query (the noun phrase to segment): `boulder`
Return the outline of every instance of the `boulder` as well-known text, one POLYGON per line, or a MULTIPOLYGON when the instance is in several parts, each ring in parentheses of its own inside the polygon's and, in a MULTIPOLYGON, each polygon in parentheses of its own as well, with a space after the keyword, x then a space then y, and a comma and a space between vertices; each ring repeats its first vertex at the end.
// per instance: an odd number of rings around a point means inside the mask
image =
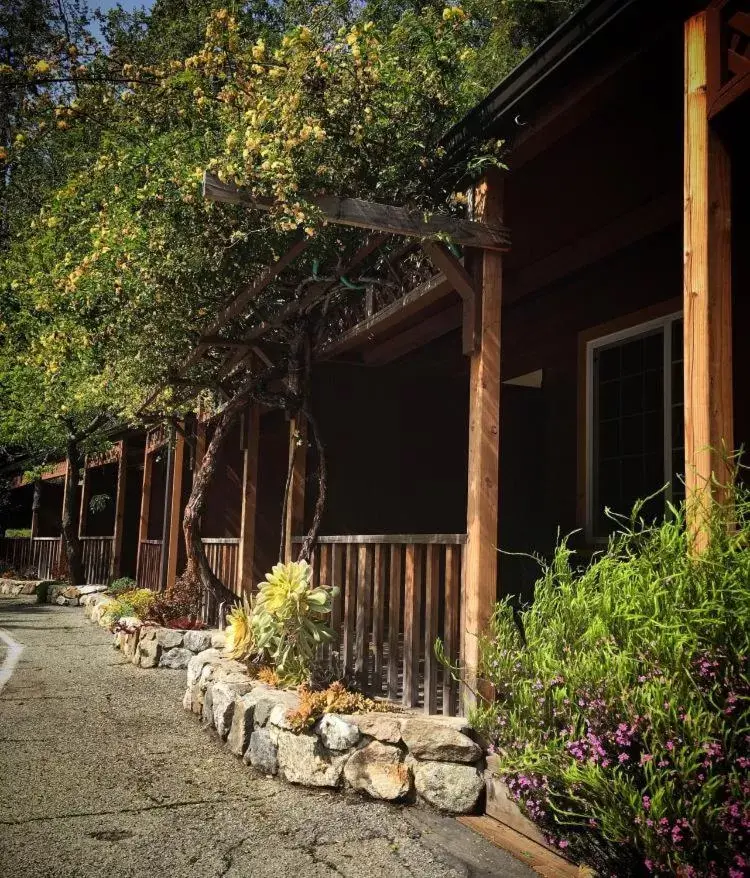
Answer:
POLYGON ((203 694, 201 716, 201 723, 206 727, 213 728, 214 720, 212 696, 212 684, 209 683, 203 694))
POLYGON ((348 722, 338 715, 332 714, 325 714, 315 725, 315 730, 325 747, 331 750, 342 751, 347 750, 358 743, 361 736, 359 728, 355 725, 348 722))
POLYGON ((305 786, 328 787, 336 787, 340 785, 345 763, 349 757, 346 753, 328 751, 314 734, 299 734, 279 729, 277 737, 278 759, 279 771, 287 781, 305 786))
POLYGON ((186 669, 189 661, 193 655, 189 650, 181 647, 176 647, 163 650, 159 662, 159 667, 162 668, 182 670, 186 669))
POLYGON ((106 591, 107 587, 106 585, 84 585, 76 587, 81 596, 88 596, 100 593, 106 591))
POLYGON ((142 668, 154 668, 158 666, 161 652, 161 646, 154 640, 148 641, 139 641, 132 660, 134 664, 142 668))
POLYGON ((227 738, 232 724, 236 699, 240 696, 246 694, 250 687, 250 683, 228 683, 219 681, 211 683, 212 695, 213 724, 222 740, 227 738))
POLYGON ((261 728, 254 730, 251 734, 249 744, 243 758, 244 763, 252 765, 257 770, 269 775, 275 775, 278 770, 278 749, 271 739, 270 733, 267 729, 261 728))
POLYGON ((211 631, 189 630, 184 632, 183 641, 184 647, 190 650, 194 653, 198 654, 211 648, 211 631))
POLYGON ((287 715, 289 708, 283 703, 275 703, 270 713, 268 721, 268 725, 275 727, 278 729, 289 730, 293 728, 287 717, 287 715))
POLYGON ((172 628, 154 628, 154 636, 158 644, 164 649, 173 649, 177 646, 182 646, 182 638, 183 632, 172 628))
POLYGON ((278 705, 282 705, 288 710, 296 710, 299 706, 299 698, 296 693, 288 690, 276 690, 263 684, 256 684, 253 689, 251 695, 254 705, 254 728, 264 727, 270 720, 272 709, 278 705))
POLYGON ((481 772, 472 766, 438 761, 426 761, 412 760, 411 765, 414 775, 415 786, 418 796, 432 806, 448 813, 457 814, 469 813, 474 810, 484 787, 484 780, 481 772))
POLYGON ((383 742, 397 744, 401 739, 401 718, 397 715, 385 713, 370 712, 368 713, 341 716, 343 719, 357 726, 362 734, 383 742))
POLYGON ((226 642, 226 631, 214 630, 210 632, 211 638, 211 647, 217 649, 224 649, 226 642))
POLYGON ((62 595, 60 595, 55 598, 55 604, 62 606, 64 606, 68 604, 68 599, 67 599, 62 595))
POLYGON ((411 755, 423 760, 468 763, 474 763, 482 757, 482 749, 466 735, 456 729, 454 725, 437 720, 410 718, 402 722, 401 735, 411 755))
POLYGON ((182 704, 183 708, 187 711, 192 712, 192 693, 191 689, 187 689, 184 694, 182 704))
POLYGON ((187 686, 190 688, 199 681, 205 666, 220 659, 220 654, 218 650, 208 649, 193 656, 189 661, 187 669, 187 686))
POLYGON ((61 590, 60 594, 66 598, 79 598, 81 593, 78 587, 74 586, 67 586, 61 590))
POLYGON ((398 747, 375 740, 369 744, 355 752, 346 763, 344 774, 347 783, 354 789, 363 791, 375 799, 394 800, 407 796, 411 789, 411 773, 409 767, 404 764, 404 754, 398 747))
POLYGON ((227 746, 234 755, 242 757, 248 749, 251 734, 253 730, 253 722, 255 705, 252 699, 252 692, 236 698, 234 705, 234 710, 231 727, 227 739, 227 746))

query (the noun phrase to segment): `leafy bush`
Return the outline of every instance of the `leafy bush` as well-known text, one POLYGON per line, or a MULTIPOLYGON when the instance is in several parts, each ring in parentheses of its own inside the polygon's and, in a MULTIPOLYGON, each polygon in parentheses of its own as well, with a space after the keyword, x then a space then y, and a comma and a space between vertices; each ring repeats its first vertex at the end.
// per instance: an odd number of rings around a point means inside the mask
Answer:
POLYGON ((294 730, 299 732, 311 727, 326 713, 334 713, 349 714, 376 711, 383 712, 394 711, 393 707, 383 702, 377 702, 364 697, 361 693, 349 691, 342 682, 335 682, 325 690, 313 690, 307 686, 301 686, 298 691, 300 699, 300 705, 296 710, 287 712, 287 719, 294 730))
POLYGON ((31 528, 7 528, 5 531, 5 538, 31 538, 31 528))
POLYGON ((571 550, 562 543, 536 586, 534 604, 516 618, 508 601, 498 604, 482 646, 481 674, 495 686, 497 702, 474 711, 471 722, 494 744, 503 778, 530 817, 563 849, 605 874, 636 875, 646 872, 684 876, 740 876, 748 874, 750 856, 750 500, 746 491, 738 486, 731 505, 710 509, 710 547, 700 556, 690 549, 683 504, 663 525, 647 526, 637 520, 638 507, 625 531, 612 537, 606 550, 581 571, 573 568, 571 550))
POLYGON ((203 599, 201 584, 196 578, 186 573, 177 578, 173 587, 163 594, 157 594, 150 608, 147 619, 165 627, 194 628, 198 629, 205 627, 200 619, 203 599), (179 621, 180 625, 175 624, 179 621))
POLYGON ((136 617, 140 619, 146 618, 152 605, 155 601, 156 595, 150 589, 136 589, 121 593, 108 607, 106 614, 107 621, 112 625, 125 617, 136 617))
POLYGON ((112 581, 107 590, 106 594, 112 596, 117 596, 125 592, 131 591, 137 588, 137 584, 135 580, 129 577, 122 577, 112 581))
POLYGON ((301 682, 307 679, 318 647, 332 639, 333 634, 323 621, 330 614, 332 597, 338 590, 320 586, 312 587, 313 568, 305 561, 275 565, 261 584, 253 607, 251 620, 256 651, 267 655, 280 677, 287 682, 301 682))

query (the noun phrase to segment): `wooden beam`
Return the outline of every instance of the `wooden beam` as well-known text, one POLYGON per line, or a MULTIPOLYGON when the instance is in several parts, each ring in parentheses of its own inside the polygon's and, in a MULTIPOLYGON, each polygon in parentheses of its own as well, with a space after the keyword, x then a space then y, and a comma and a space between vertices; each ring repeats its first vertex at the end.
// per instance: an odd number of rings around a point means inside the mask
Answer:
POLYGON ((689 524, 696 550, 704 549, 708 536, 706 522, 712 490, 718 500, 725 498, 721 488, 712 488, 712 478, 724 485, 730 475, 725 456, 733 451, 731 270, 731 179, 729 154, 720 136, 712 127, 708 118, 707 91, 708 53, 707 18, 705 10, 685 23, 684 226, 684 396, 686 487, 689 506, 689 524))
POLYGON ((165 502, 170 502, 170 510, 166 588, 168 590, 174 586, 177 575, 180 541, 182 533, 181 527, 183 470, 185 443, 184 430, 175 430, 172 464, 173 472, 171 482, 171 497, 165 498, 165 502))
POLYGON ((474 282, 464 267, 442 243, 427 243, 423 248, 435 267, 444 274, 461 297, 463 304, 462 339, 462 346, 464 355, 470 355, 475 352, 477 345, 478 324, 477 317, 477 295, 474 282))
POLYGON ((127 480, 127 443, 123 438, 118 461, 115 506, 115 514, 113 540, 110 571, 110 578, 115 579, 121 576, 123 532, 125 513, 126 486, 127 480))
POLYGON ((302 533, 304 524, 305 491, 307 444, 307 423, 302 415, 289 421, 289 460, 293 465, 286 513, 285 562, 294 561, 293 550, 293 537, 302 533))
POLYGON ((423 283, 395 302, 377 312, 373 316, 362 321, 341 335, 332 343, 321 349, 320 354, 327 359, 352 349, 365 342, 370 342, 373 336, 380 335, 392 329, 440 299, 450 294, 454 290, 451 284, 441 273, 423 283))
POLYGON ((393 361, 456 329, 462 325, 462 318, 463 308, 461 303, 457 303, 432 316, 424 319, 416 325, 373 347, 369 346, 362 353, 363 362, 367 365, 382 365, 393 361))
POLYGON ((257 495, 258 461, 260 413, 258 405, 252 405, 247 410, 245 419, 246 427, 243 439, 243 464, 240 537, 238 567, 238 592, 249 598, 254 587, 254 559, 257 495))
MULTIPOLYGON (((486 629, 497 597, 497 528, 498 516, 501 316, 502 286, 502 258, 497 254, 486 250, 480 257, 481 301, 481 325, 478 348, 470 363, 467 534, 463 605, 463 663, 466 669, 468 685, 463 687, 463 706, 466 711, 475 701, 474 691, 488 698, 490 694, 478 679, 479 639, 486 629)), ((483 180, 475 191, 475 208, 479 215, 490 220, 500 219, 502 214, 502 180, 494 176, 483 180)))
MULTIPOLYGON (((422 211, 370 202, 359 199, 309 195, 300 194, 300 199, 316 207, 329 223, 373 230, 410 237, 425 238, 447 235, 457 244, 506 252, 510 246, 510 237, 508 231, 502 224, 494 225, 462 219, 439 213, 428 215, 422 211)), ((214 201, 237 204, 260 210, 270 210, 274 205, 273 200, 255 197, 249 191, 231 184, 222 182, 214 175, 205 171, 203 185, 204 198, 214 201)))
POLYGON ((136 570, 137 570, 136 576, 140 584, 142 555, 143 546, 148 537, 150 510, 150 501, 153 465, 153 457, 146 444, 144 451, 144 461, 142 487, 139 521, 138 546, 136 570))

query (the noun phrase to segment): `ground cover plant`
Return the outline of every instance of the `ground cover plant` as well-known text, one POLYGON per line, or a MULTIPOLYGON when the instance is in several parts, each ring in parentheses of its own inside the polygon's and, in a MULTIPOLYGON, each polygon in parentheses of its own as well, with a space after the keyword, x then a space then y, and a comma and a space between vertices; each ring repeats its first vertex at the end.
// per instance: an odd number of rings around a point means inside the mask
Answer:
POLYGON ((124 618, 137 618, 142 620, 146 618, 156 597, 155 593, 149 589, 135 589, 119 593, 107 607, 106 617, 111 627, 124 618))
POLYGON ((710 511, 710 547, 701 555, 692 552, 682 505, 661 525, 639 523, 637 513, 588 566, 577 570, 573 553, 563 540, 537 584, 533 606, 515 616, 508 601, 498 604, 482 646, 482 674, 495 686, 496 702, 475 711, 471 721, 493 744, 502 774, 516 799, 562 850, 606 875, 744 876, 750 865, 750 495, 738 484, 727 507, 714 504, 710 511))

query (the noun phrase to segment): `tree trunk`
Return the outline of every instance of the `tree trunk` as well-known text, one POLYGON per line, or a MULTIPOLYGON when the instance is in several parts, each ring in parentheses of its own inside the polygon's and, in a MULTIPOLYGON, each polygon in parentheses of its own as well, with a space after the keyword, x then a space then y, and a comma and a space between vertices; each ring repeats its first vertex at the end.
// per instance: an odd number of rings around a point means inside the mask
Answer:
POLYGON ((247 398, 242 396, 234 399, 229 403, 219 418, 214 433, 194 478, 190 497, 187 503, 183 518, 183 531, 185 539, 187 558, 186 576, 197 578, 205 590, 213 596, 218 603, 233 603, 238 600, 237 596, 221 582, 211 569, 202 542, 201 535, 200 520, 206 506, 207 491, 216 471, 219 455, 232 426, 247 398))
POLYGON ((316 447, 318 459, 318 494, 314 511, 312 524, 300 550, 298 561, 304 560, 309 562, 316 543, 325 506, 327 493, 327 471, 325 449, 321 439, 316 419, 312 415, 308 408, 303 408, 302 413, 306 419, 316 447))
POLYGON ((76 586, 84 584, 84 574, 82 562, 81 544, 78 535, 76 492, 80 462, 80 455, 77 440, 73 438, 69 438, 66 444, 66 453, 68 489, 65 493, 65 499, 62 516, 62 532, 66 554, 69 580, 72 585, 76 586))

